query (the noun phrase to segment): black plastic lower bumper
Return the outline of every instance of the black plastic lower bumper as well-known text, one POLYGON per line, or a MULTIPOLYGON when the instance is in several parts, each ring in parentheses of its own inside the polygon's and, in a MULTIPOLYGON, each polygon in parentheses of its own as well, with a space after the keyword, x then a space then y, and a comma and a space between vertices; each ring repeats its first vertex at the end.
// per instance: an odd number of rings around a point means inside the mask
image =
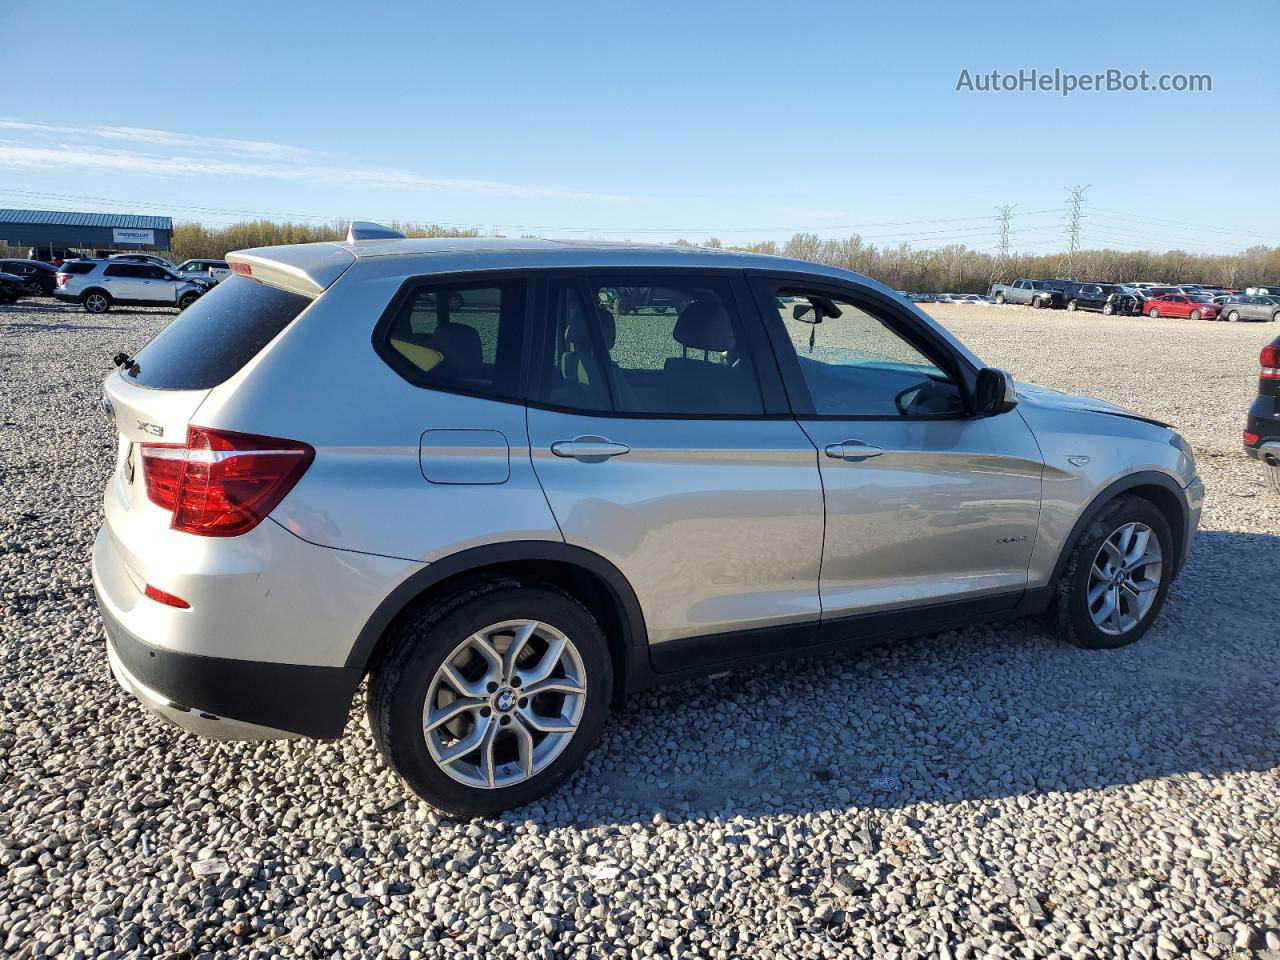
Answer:
POLYGON ((233 720, 319 739, 333 739, 341 736, 362 673, 359 669, 239 660, 180 653, 149 644, 129 632, 99 603, 108 639, 123 667, 141 684, 179 705, 233 720))
POLYGON ((1256 435, 1259 439, 1256 445, 1245 445, 1245 452, 1255 459, 1260 456, 1258 447, 1266 443, 1280 443, 1280 397, 1260 393, 1254 400, 1249 410, 1244 432, 1256 435))

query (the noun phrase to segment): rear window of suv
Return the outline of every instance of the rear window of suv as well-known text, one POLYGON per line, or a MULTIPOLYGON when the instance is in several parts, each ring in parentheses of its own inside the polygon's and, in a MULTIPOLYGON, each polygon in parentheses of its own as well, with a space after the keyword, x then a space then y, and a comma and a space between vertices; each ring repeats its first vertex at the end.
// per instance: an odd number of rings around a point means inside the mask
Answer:
POLYGON ((60 272, 72 274, 86 274, 92 271, 96 265, 93 261, 68 261, 63 263, 59 269, 60 272))
POLYGON ((226 381, 254 357, 312 302, 310 298, 242 277, 231 277, 221 283, 186 309, 138 353, 126 374, 138 384, 159 389, 190 390, 212 388, 226 381))

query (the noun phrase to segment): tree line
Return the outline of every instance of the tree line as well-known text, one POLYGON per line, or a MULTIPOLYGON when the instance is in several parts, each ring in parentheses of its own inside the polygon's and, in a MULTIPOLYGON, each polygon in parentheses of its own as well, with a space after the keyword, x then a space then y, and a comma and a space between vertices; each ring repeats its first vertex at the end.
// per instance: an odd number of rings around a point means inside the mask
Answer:
MULTIPOLYGON (((733 250, 783 256, 824 264, 861 273, 894 288, 915 292, 984 293, 992 282, 1007 282, 1018 277, 1069 278, 1065 253, 1039 254, 1014 253, 1005 259, 959 244, 919 249, 907 244, 877 246, 856 235, 841 239, 821 238, 812 233, 797 233, 784 243, 772 241, 727 247, 733 250)), ((1280 248, 1257 245, 1234 254, 1199 254, 1175 249, 1166 251, 1097 249, 1079 251, 1070 259, 1070 279, 1089 279, 1103 282, 1158 281, 1174 283, 1203 283, 1234 287, 1253 284, 1280 285, 1280 248)), ((255 220, 217 227, 194 223, 175 223, 169 256, 177 262, 190 258, 221 258, 233 250, 276 245, 345 239, 347 223, 316 224, 255 220)), ((411 237, 477 237, 481 232, 433 224, 393 223, 394 228, 411 237)), ((713 237, 702 246, 720 248, 726 246, 713 237)), ((25 249, 10 248, 6 256, 25 256, 25 249)))
MULTIPOLYGON (((856 235, 843 239, 823 239, 812 233, 798 233, 785 243, 765 242, 730 249, 789 257, 821 263, 863 274, 894 288, 915 292, 985 293, 992 282, 1006 282, 1020 277, 1094 280, 1101 282, 1159 281, 1174 283, 1202 283, 1233 287, 1257 284, 1280 285, 1280 247, 1254 246, 1235 254, 1198 254, 1176 249, 1160 252, 1149 250, 1125 251, 1101 248, 1078 251, 1071 259, 1069 272, 1065 253, 1039 254, 1013 253, 1005 259, 955 243, 935 248, 915 248, 907 244, 876 247, 856 235)), ((705 246, 720 247, 719 241, 712 239, 705 246)))

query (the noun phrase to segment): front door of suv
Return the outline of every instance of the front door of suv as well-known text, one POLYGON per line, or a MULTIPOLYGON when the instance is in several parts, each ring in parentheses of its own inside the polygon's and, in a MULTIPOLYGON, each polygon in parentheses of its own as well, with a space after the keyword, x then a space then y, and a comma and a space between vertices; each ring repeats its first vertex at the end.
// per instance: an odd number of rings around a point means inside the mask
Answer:
POLYGON ((559 276, 546 280, 541 295, 543 327, 533 367, 528 424, 534 468, 566 540, 603 556, 625 575, 643 608, 653 665, 663 672, 805 644, 815 634, 820 612, 818 582, 823 532, 823 503, 814 447, 788 412, 781 384, 740 273, 648 270, 559 276))
POLYGON ((159 305, 172 305, 176 303, 176 292, 182 282, 162 266, 142 264, 138 268, 141 281, 142 300, 159 305))
POLYGON ((817 448, 826 505, 826 531, 820 587, 824 622, 852 616, 971 601, 987 612, 1014 606, 1026 586, 1040 508, 1042 463, 1035 438, 1017 411, 981 418, 968 412, 972 366, 936 331, 882 295, 837 283, 829 286, 759 276, 753 283, 797 418, 817 448))

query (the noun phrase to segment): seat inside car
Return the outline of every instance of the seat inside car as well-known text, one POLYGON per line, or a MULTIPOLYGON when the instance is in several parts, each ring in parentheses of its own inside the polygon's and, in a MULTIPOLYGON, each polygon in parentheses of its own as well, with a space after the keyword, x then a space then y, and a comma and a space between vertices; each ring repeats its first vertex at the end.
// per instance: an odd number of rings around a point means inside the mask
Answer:
MULTIPOLYGON (((589 409, 600 409, 609 406, 607 388, 602 377, 591 377, 595 366, 589 364, 588 357, 594 354, 586 318, 575 306, 570 315, 565 334, 566 350, 561 359, 561 371, 567 403, 576 400, 589 409)), ((625 374, 612 358, 611 354, 606 354, 612 375, 618 408, 625 411, 637 411, 643 409, 625 374)), ((616 341, 616 323, 613 313, 602 307, 596 307, 598 326, 606 351, 613 351, 616 341)))
POLYGON ((691 302, 682 310, 671 335, 682 346, 682 356, 669 358, 664 363, 664 380, 670 409, 698 413, 744 412, 759 406, 759 398, 754 393, 750 376, 745 368, 710 356, 714 353, 732 356, 735 346, 734 332, 727 312, 718 300, 703 299, 691 302), (689 356, 690 350, 703 352, 701 357, 689 356))

